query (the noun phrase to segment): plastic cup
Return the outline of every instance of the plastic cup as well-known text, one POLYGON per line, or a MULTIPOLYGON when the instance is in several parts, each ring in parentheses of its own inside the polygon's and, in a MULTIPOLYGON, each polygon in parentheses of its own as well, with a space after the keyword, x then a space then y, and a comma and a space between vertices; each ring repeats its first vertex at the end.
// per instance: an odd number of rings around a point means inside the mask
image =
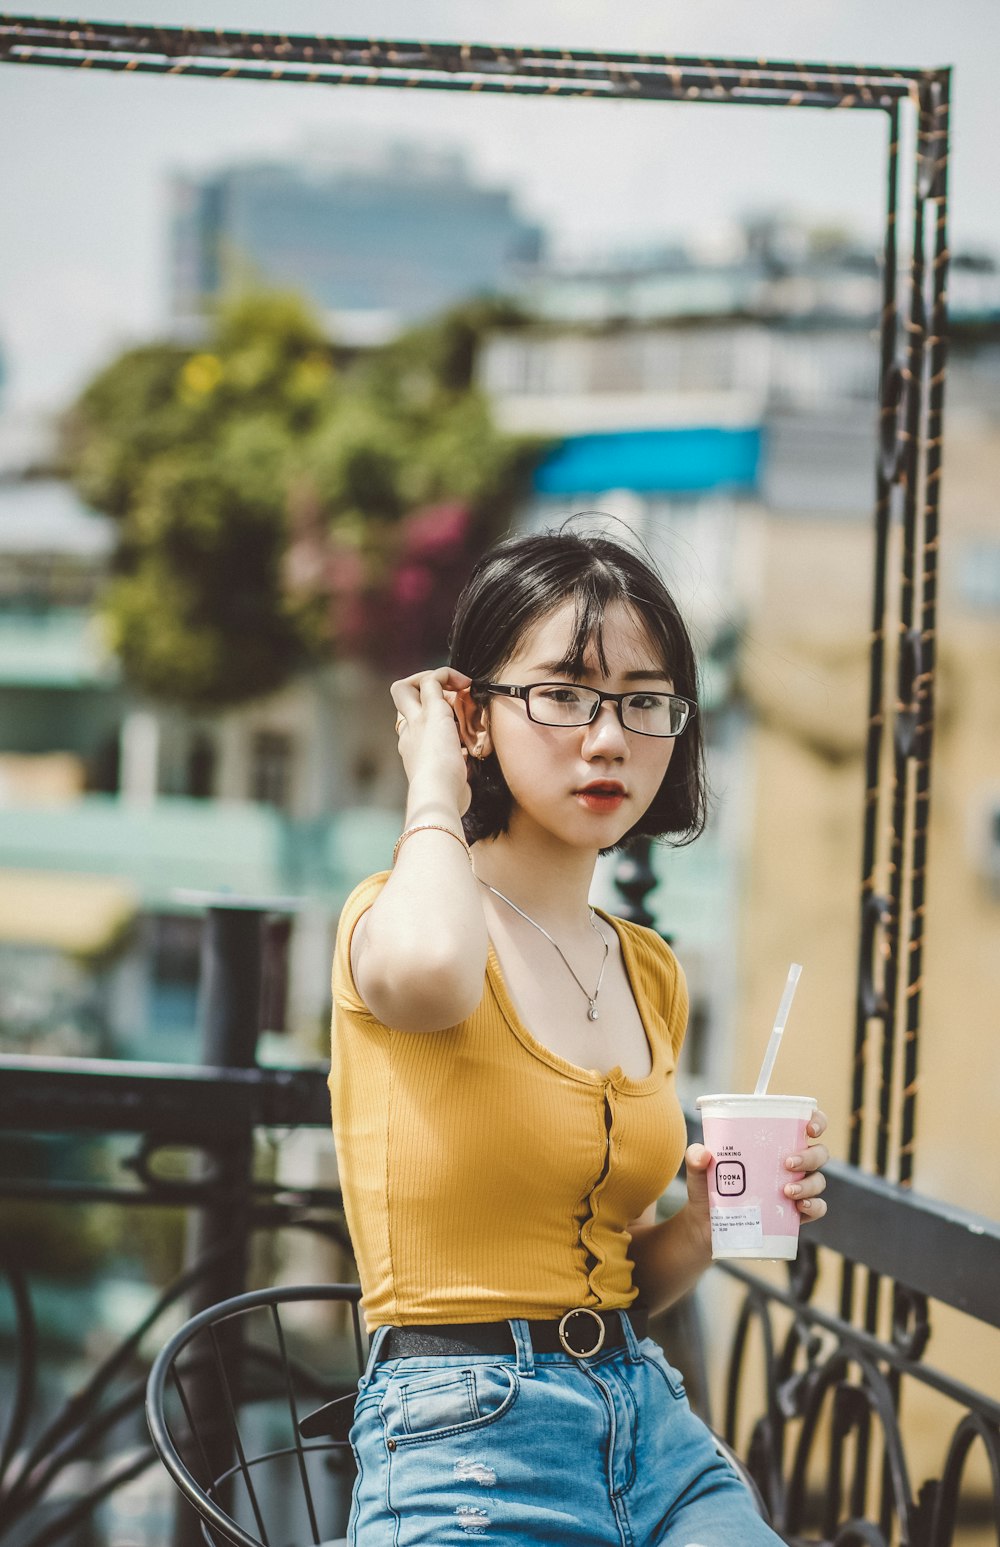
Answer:
POLYGON ((793 1259, 797 1256, 800 1216, 794 1201, 782 1191, 790 1181, 800 1180, 804 1173, 788 1171, 784 1163, 790 1155, 803 1153, 807 1143, 806 1128, 816 1106, 813 1097, 769 1094, 733 1094, 704 1095, 696 1100, 703 1119, 704 1143, 714 1156, 708 1175, 713 1259, 793 1259))

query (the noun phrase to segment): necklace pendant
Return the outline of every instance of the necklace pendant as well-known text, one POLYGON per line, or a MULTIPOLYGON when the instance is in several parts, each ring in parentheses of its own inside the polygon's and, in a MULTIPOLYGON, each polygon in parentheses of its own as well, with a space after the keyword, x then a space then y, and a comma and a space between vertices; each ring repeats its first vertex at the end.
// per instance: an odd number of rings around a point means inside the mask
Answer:
POLYGON ((591 1001, 588 1011, 588 1019, 595 1022, 598 1018, 598 1011, 595 1004, 591 1001))

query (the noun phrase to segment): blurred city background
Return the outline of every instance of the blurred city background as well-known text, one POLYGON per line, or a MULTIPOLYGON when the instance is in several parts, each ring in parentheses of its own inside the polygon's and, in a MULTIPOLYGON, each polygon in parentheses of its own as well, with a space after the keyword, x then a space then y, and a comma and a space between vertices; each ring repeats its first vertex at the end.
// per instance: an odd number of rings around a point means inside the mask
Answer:
MULTIPOLYGON (((831 1150, 845 1156, 856 976, 872 572, 884 122, 728 108, 473 100, 7 70, 0 267, 0 1052, 197 1063, 203 908, 185 892, 295 899, 267 925, 260 1061, 315 1064, 327 1055, 331 947, 341 904, 358 880, 388 864, 405 797, 388 682, 446 657, 447 618, 472 559, 495 536, 592 511, 591 526, 625 524, 655 555, 697 634, 714 803, 708 831, 692 849, 656 848, 650 908, 686 967, 693 1005, 682 1079, 685 1096, 752 1081, 789 961, 806 965, 779 1084, 815 1093, 831 1118, 831 1150)), ((997 119, 980 61, 996 16, 972 1, 942 17, 922 3, 907 24, 854 4, 800 15, 763 3, 751 34, 716 5, 678 31, 607 5, 421 9, 422 32, 480 37, 958 66, 941 561, 938 722, 934 753, 918 1188, 996 1219, 1000 1205, 996 1007, 1000 996, 1000 215, 994 195, 997 119)), ((4 1203, 0 1232, 31 1271, 38 1298, 46 1390, 65 1393, 183 1261, 182 1211, 4 1203)), ((168 1506, 149 1482, 117 1494, 74 1543, 159 1543, 168 1506)), ((114 1141, 1 1139, 15 1175, 104 1174, 114 1141)), ((934 1359, 974 1385, 1000 1366, 995 1335, 943 1310, 935 1320, 934 1359)), ((336 1184, 328 1134, 275 1135, 259 1164, 292 1185, 336 1184)), ((348 1254, 299 1246, 254 1262, 260 1282, 352 1276, 348 1254)), ((267 27, 266 9, 252 0, 199 17, 168 7, 124 7, 134 18, 267 27)), ((409 35, 408 6, 340 7, 343 32, 409 35)), ((937 1455, 937 1419, 917 1401, 909 1421, 937 1455)), ((0 1368, 12 1366, 13 1311, 0 1302, 0 1368)), ((601 863, 595 902, 615 908, 614 857, 601 863)), ((328 24, 300 4, 282 26, 328 24)))

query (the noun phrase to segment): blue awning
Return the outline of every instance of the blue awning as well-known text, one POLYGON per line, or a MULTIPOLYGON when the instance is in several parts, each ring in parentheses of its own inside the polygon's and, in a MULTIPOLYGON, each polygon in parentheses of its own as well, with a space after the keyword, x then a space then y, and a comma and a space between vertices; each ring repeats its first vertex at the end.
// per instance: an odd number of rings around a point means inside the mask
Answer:
POLYGON ((732 428, 715 427, 646 429, 581 435, 566 439, 535 469, 534 486, 539 493, 566 495, 596 494, 616 489, 670 493, 695 493, 719 490, 750 492, 757 488, 762 458, 763 432, 759 426, 732 428))

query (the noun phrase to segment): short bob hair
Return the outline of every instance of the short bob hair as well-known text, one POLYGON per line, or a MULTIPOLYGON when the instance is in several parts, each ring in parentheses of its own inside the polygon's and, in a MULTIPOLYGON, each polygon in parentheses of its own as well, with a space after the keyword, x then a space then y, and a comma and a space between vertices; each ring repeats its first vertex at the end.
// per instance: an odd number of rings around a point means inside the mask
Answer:
MULTIPOLYGON (((608 670, 602 634, 606 612, 616 602, 626 605, 646 631, 679 695, 697 701, 696 663, 690 636, 671 595, 647 559, 609 538, 563 530, 506 538, 494 544, 477 562, 457 602, 448 644, 450 664, 474 680, 493 679, 518 649, 523 636, 544 617, 571 598, 576 602, 574 634, 564 668, 569 675, 583 675, 585 650, 592 642, 602 671, 608 670)), ((679 739, 660 789, 641 818, 608 853, 640 837, 666 838, 676 847, 692 842, 705 828, 708 801, 701 716, 694 714, 679 739)), ((514 801, 494 752, 482 759, 468 761, 472 800, 462 823, 469 843, 507 833, 514 801)))

